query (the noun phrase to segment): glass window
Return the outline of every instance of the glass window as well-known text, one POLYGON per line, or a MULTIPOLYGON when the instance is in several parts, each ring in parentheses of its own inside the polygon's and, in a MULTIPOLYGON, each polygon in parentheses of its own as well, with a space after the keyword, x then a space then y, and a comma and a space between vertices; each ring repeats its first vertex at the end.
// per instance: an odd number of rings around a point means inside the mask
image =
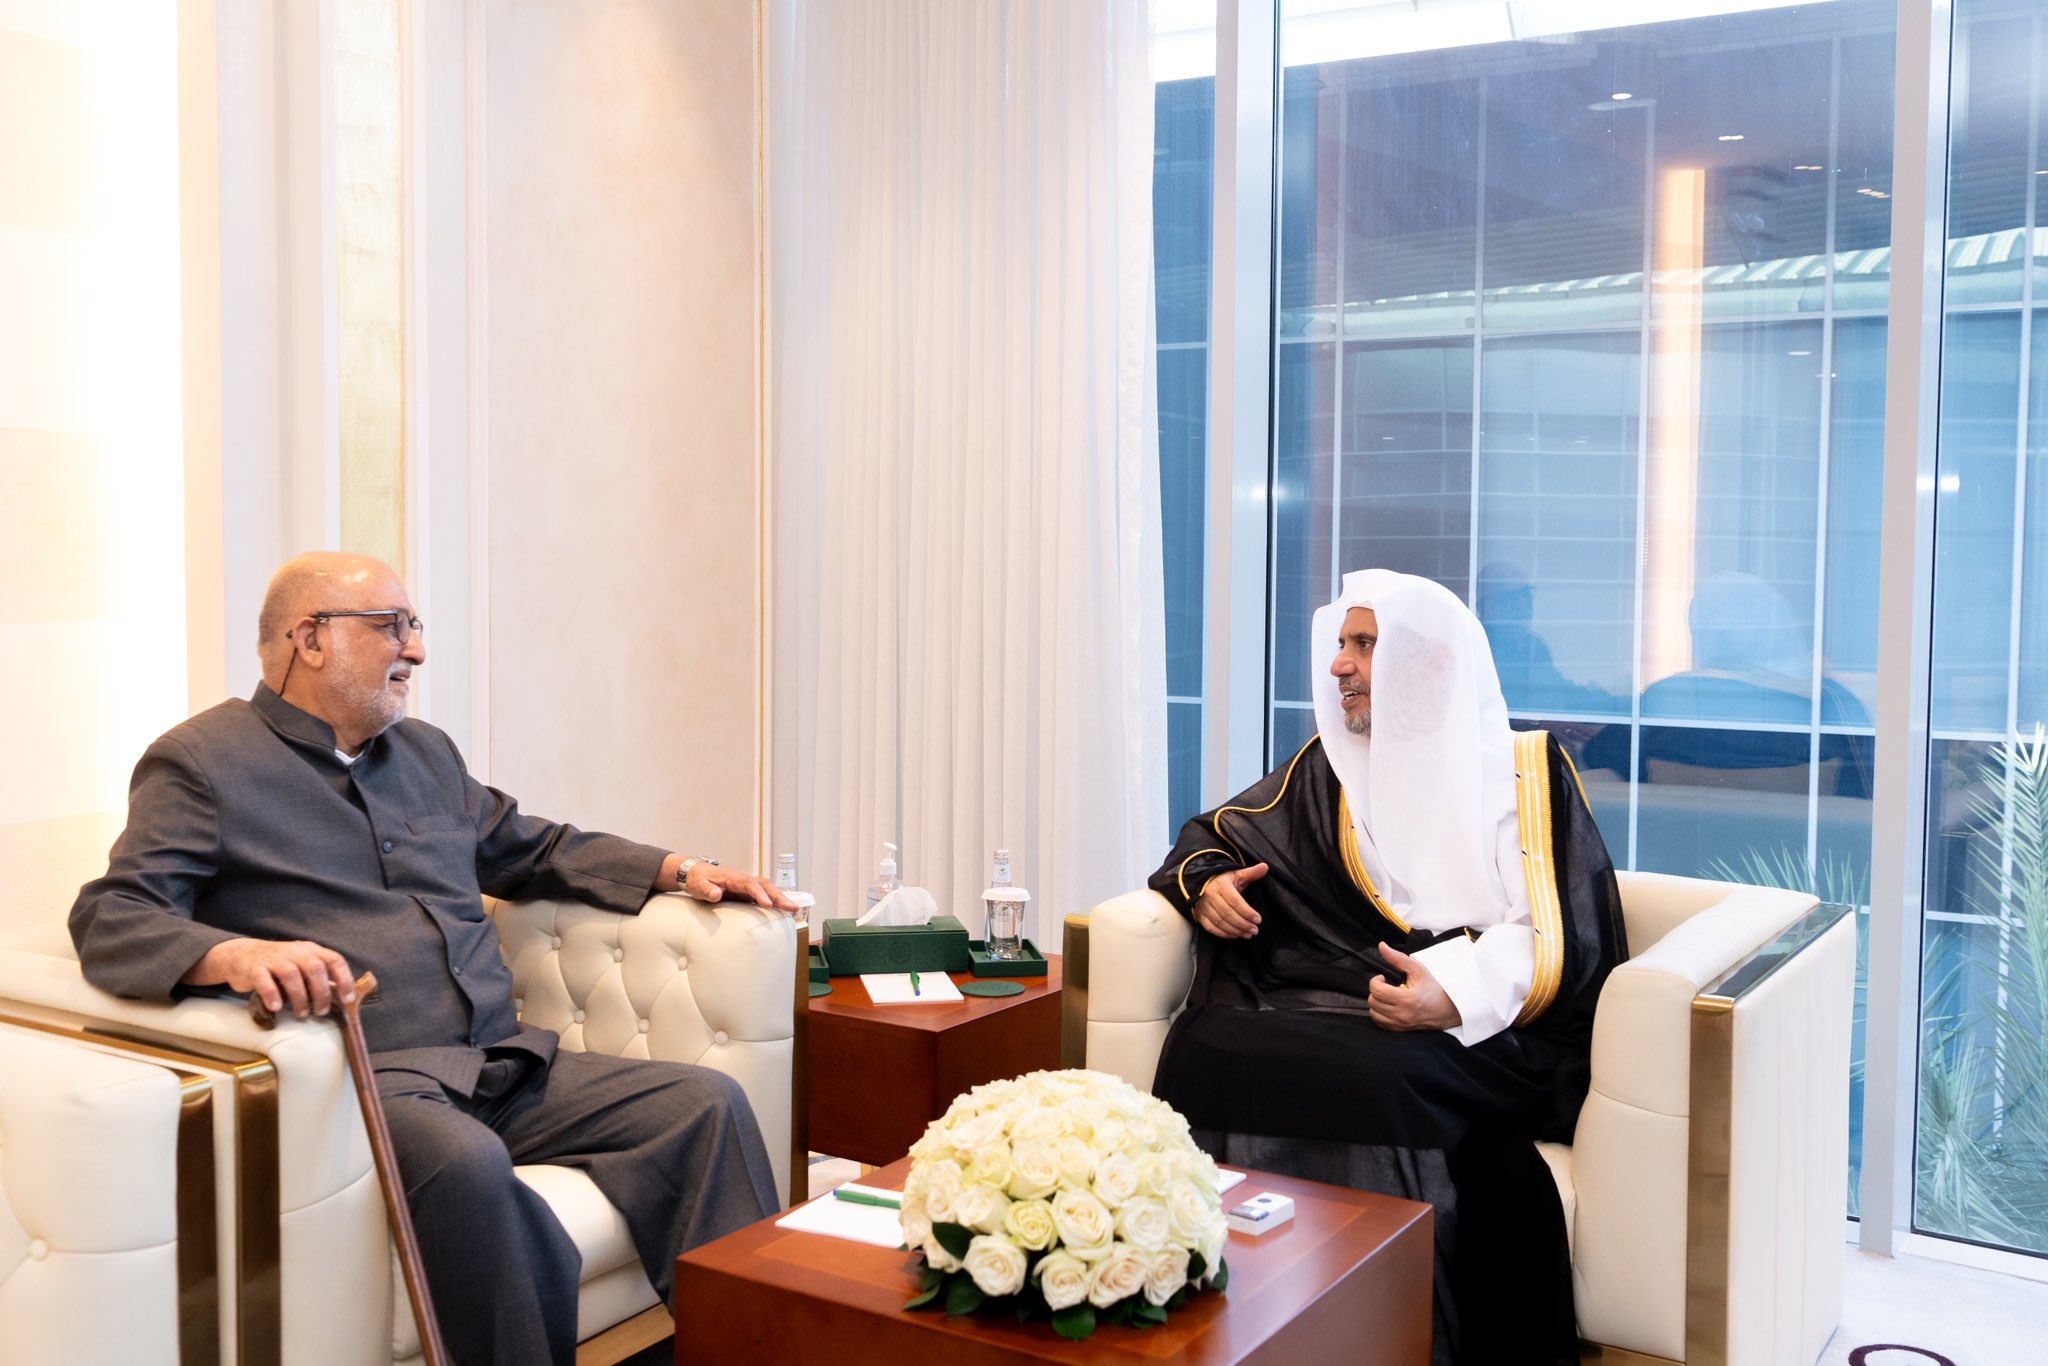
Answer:
MULTIPOLYGON (((1589 800, 1618 865, 1797 887, 1860 906, 1867 900, 1874 699, 1895 10, 1880 0, 1725 11, 1622 28, 1574 29, 1569 5, 1518 9, 1517 42, 1474 43, 1486 6, 1385 7, 1282 0, 1269 757, 1277 762, 1310 733, 1308 620, 1345 571, 1378 565, 1429 575, 1471 603, 1485 625, 1515 725, 1550 728, 1580 762, 1589 800)), ((2002 412, 2005 436, 1988 431, 1965 481, 2004 481, 2000 508, 2012 506, 2019 377, 1995 366, 1959 383, 2002 412)), ((1970 668, 2005 675, 1988 643, 1952 667, 1959 696, 1970 668)), ((1974 583, 2011 570, 2010 526, 2003 550, 1958 548, 1985 561, 1974 583)), ((1983 144, 1985 164, 2010 162, 2010 120, 1983 144)))
POLYGON ((2040 318, 2029 308, 2036 283, 2022 267, 2038 230, 2042 51, 2048 4, 1958 5, 1951 77, 1949 211, 1937 472, 1930 754, 1914 1225, 1923 1231, 2048 1254, 2048 960, 2048 756, 2040 740, 2042 573, 2048 539, 2040 486, 2048 394, 2030 356, 2040 318))
POLYGON ((1208 373, 1214 154, 1214 2, 1180 0, 1154 9, 1154 142, 1153 220, 1162 541, 1166 616, 1169 833, 1200 809, 1204 713, 1208 373))

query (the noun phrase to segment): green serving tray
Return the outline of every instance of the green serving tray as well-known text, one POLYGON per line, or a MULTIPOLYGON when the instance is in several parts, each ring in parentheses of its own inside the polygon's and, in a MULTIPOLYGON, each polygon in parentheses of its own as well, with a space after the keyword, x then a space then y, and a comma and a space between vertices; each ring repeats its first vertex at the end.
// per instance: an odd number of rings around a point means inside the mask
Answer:
POLYGON ((1024 954, 1023 958, 1004 960, 991 959, 987 955, 984 941, 970 940, 968 945, 972 962, 971 972, 976 977, 1001 978, 1044 977, 1048 972, 1048 963, 1043 953, 1029 937, 1021 940, 1024 954))

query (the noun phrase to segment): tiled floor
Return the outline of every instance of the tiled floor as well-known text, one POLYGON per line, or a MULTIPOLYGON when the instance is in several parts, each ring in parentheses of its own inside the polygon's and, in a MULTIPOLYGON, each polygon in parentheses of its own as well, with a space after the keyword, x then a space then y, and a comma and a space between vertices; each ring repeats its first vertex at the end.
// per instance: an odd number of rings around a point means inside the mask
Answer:
MULTIPOLYGON (((1819 1359, 1819 1366, 1849 1366, 1850 1353, 1860 1347, 1889 1343, 1921 1350, 1867 1352, 1860 1366, 1933 1366, 1932 1351, 1957 1366, 2033 1366, 2048 1359, 2048 1284, 1911 1255, 1883 1259, 1845 1246, 1845 1294, 1841 1324, 1819 1359)), ((841 1159, 817 1157, 810 1166, 810 1190, 814 1196, 861 1175, 859 1164, 841 1159)))
MULTIPOLYGON (((1911 1255, 1885 1258, 1845 1248, 1845 1300, 1841 1325, 1820 1358, 1822 1366, 1848 1366, 1851 1351, 1874 1344, 1900 1344, 1939 1354, 1957 1366, 2030 1366, 2048 1359, 2048 1284, 1911 1255)), ((1862 1366, 1928 1366, 1933 1357, 1910 1351, 1874 1351, 1865 1355, 1862 1366)))

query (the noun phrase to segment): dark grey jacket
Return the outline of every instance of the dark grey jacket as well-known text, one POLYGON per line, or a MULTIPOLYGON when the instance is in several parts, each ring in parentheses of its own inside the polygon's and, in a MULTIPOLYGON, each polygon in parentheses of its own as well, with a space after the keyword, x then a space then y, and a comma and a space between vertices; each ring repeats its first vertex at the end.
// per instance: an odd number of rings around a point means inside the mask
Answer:
POLYGON ((629 913, 643 905, 665 856, 664 850, 523 815, 511 798, 472 779, 449 736, 422 721, 405 719, 371 740, 352 767, 336 757, 332 729, 260 685, 251 701, 226 701, 170 730, 147 749, 131 780, 128 825, 113 847, 108 873, 82 888, 69 920, 87 979, 118 995, 165 1000, 182 993, 177 981, 212 945, 235 936, 316 941, 341 953, 356 972, 374 971, 381 985, 360 1014, 379 1069, 419 1071, 465 1091, 474 1085, 485 1047, 504 1044, 551 1059, 556 1040, 549 1031, 520 1030, 494 929, 484 915, 479 896, 571 898, 629 913))

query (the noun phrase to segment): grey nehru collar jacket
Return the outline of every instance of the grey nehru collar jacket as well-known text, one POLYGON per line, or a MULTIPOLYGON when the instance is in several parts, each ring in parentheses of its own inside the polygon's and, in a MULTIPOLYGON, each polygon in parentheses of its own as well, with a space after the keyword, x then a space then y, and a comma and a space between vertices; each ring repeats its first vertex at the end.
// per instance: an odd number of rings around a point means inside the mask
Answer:
POLYGON ((259 685, 252 699, 226 701, 175 727, 148 747, 131 780, 128 825, 113 847, 108 872, 80 890, 69 924, 88 980, 119 995, 166 1000, 184 992, 178 979, 216 943, 239 936, 312 940, 341 952, 355 972, 374 971, 381 985, 360 1012, 378 1069, 422 1072, 463 1093, 473 1089, 487 1049, 505 1048, 551 1060, 557 1036, 518 1025, 506 968, 480 897, 567 897, 616 911, 636 912, 649 894, 666 851, 522 814, 515 800, 472 779, 450 737, 428 723, 406 718, 372 739, 351 766, 339 760, 331 727, 259 685))

